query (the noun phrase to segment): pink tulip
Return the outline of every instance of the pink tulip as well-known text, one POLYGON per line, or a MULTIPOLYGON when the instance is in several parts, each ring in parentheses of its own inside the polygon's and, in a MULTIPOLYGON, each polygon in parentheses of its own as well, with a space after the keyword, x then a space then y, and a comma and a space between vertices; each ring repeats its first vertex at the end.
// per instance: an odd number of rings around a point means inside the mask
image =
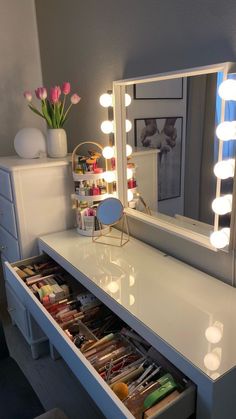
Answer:
POLYGON ((64 82, 62 86, 62 93, 65 95, 69 94, 71 89, 70 83, 68 82, 64 82))
POLYGON ((25 91, 24 94, 25 99, 29 102, 33 101, 32 100, 32 93, 28 91, 25 91))
POLYGON ((70 99, 72 104, 76 104, 80 102, 81 98, 79 95, 75 94, 73 94, 70 99))
POLYGON ((61 91, 60 86, 55 86, 50 89, 50 101, 54 104, 58 103, 59 102, 60 94, 61 96, 61 91))
POLYGON ((36 97, 40 100, 45 100, 47 97, 47 92, 46 88, 42 87, 40 87, 35 90, 36 97))

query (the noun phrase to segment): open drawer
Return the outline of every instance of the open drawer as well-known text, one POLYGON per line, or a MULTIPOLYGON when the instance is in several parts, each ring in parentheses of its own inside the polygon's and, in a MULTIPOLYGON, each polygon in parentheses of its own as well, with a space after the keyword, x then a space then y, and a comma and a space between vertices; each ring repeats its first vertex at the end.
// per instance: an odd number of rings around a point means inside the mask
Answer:
MULTIPOLYGON (((12 264, 5 262, 6 270, 5 278, 10 287, 19 297, 39 325, 78 379, 93 399, 105 416, 110 419, 132 418, 136 417, 127 408, 124 403, 120 400, 85 356, 75 345, 70 339, 55 319, 51 315, 26 284, 19 276, 14 268, 24 265, 31 265, 45 261, 46 254, 12 264)), ((150 416, 142 416, 145 418, 182 419, 186 419, 195 413, 195 399, 196 387, 187 379, 187 384, 184 390, 153 414, 149 409, 150 416)), ((175 367, 164 358, 152 347, 150 353, 153 360, 158 362, 158 366, 163 364, 163 368, 170 373, 175 372, 175 367)), ((77 279, 71 279, 77 283, 77 279)))

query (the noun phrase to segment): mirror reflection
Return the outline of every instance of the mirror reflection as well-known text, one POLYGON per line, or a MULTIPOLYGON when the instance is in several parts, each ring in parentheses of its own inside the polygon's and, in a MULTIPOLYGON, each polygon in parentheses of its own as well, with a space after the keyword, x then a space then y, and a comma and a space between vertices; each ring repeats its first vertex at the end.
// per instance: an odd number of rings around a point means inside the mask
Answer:
MULTIPOLYGON (((218 141, 215 135, 215 127, 220 121, 222 103, 217 93, 217 87, 222 81, 223 73, 212 73, 182 78, 144 83, 126 86, 126 91, 132 98, 131 104, 126 107, 126 118, 132 122, 132 128, 127 134, 127 143, 133 147, 133 154, 128 160, 128 166, 132 171, 127 171, 127 182, 129 193, 129 206, 135 209, 163 219, 172 222, 177 220, 183 226, 207 235, 213 230, 214 216, 211 205, 216 193, 216 178, 213 174, 213 168, 218 159, 218 141)), ((235 158, 235 145, 232 140, 224 144, 223 158, 235 158)), ((221 194, 231 194, 233 190, 233 178, 222 181, 221 194)), ((228 102, 226 113, 226 120, 236 119, 234 102, 228 102)), ((220 226, 230 226, 230 215, 220 216, 220 226)))

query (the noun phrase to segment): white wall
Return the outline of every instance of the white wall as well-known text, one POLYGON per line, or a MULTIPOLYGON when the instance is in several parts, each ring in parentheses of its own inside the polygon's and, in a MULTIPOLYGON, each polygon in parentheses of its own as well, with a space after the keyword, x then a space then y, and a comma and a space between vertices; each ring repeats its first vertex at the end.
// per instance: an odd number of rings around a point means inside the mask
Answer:
POLYGON ((34 115, 27 107, 23 94, 25 90, 34 89, 42 84, 41 66, 40 61, 37 31, 34 0, 0 0, 0 96, 1 100, 0 109, 0 156, 15 154, 13 146, 14 138, 19 129, 30 126, 40 128, 44 126, 40 118, 34 115))

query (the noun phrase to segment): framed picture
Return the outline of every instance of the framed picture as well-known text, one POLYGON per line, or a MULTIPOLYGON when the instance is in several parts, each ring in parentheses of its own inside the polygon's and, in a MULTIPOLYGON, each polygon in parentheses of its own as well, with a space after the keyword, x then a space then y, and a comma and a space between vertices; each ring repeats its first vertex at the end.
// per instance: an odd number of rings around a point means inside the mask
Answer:
POLYGON ((156 148, 159 150, 158 157, 158 201, 175 198, 181 196, 181 177, 182 155, 182 134, 183 118, 178 116, 176 117, 164 117, 135 119, 135 146, 143 148, 156 148))
POLYGON ((147 83, 134 84, 134 99, 144 100, 151 99, 183 99, 183 78, 177 78, 175 79, 165 80, 147 83))

